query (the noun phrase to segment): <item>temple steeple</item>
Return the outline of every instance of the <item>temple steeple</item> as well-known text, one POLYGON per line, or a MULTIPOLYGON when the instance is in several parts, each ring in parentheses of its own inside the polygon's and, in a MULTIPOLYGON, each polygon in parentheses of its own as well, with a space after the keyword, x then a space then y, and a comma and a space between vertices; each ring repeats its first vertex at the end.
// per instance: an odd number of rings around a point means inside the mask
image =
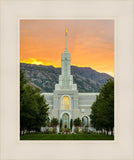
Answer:
POLYGON ((67 52, 67 29, 65 29, 65 52, 67 52))
POLYGON ((77 85, 75 84, 73 84, 73 76, 71 74, 71 56, 67 49, 67 29, 65 29, 65 49, 63 53, 62 52, 61 61, 61 75, 59 77, 59 84, 56 84, 55 87, 56 90, 60 89, 71 90, 77 90, 77 85))
POLYGON ((65 29, 65 50, 63 54, 62 52, 62 60, 61 58, 62 65, 62 69, 61 67, 62 71, 62 75, 64 78, 64 84, 67 88, 68 82, 68 80, 67 80, 71 73, 70 63, 71 57, 71 56, 67 49, 67 29, 65 29))

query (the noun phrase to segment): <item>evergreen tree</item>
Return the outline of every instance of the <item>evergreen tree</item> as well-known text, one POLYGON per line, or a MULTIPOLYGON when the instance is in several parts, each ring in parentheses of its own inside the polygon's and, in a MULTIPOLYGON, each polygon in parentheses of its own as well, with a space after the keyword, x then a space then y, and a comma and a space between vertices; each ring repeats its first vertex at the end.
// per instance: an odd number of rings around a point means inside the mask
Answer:
POLYGON ((70 128, 72 129, 73 124, 73 120, 71 118, 70 123, 70 128))
POLYGON ((78 127, 81 126, 81 121, 79 117, 74 120, 74 125, 78 127))
POLYGON ((110 131, 113 133, 114 123, 114 81, 110 79, 109 79, 105 85, 104 85, 100 91, 100 93, 97 97, 95 102, 93 104, 91 108, 92 110, 90 116, 91 121, 91 125, 98 130, 102 130, 103 129, 107 131, 107 134, 109 130, 110 131))
POLYGON ((29 130, 29 131, 33 129, 37 131, 39 131, 41 126, 45 126, 45 124, 48 114, 48 108, 43 96, 41 96, 41 92, 39 88, 33 88, 33 86, 31 86, 25 78, 24 73, 21 69, 20 72, 20 129, 21 131, 27 129, 25 130, 29 130))
POLYGON ((60 129, 62 129, 62 118, 60 121, 60 129))

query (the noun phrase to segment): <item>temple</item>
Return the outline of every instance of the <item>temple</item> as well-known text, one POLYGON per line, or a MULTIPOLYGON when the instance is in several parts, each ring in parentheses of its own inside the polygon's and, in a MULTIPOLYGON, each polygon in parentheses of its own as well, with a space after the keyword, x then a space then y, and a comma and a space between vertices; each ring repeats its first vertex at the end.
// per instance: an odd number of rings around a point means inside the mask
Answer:
POLYGON ((90 128, 90 118, 89 116, 91 112, 91 107, 93 103, 96 99, 96 95, 98 95, 98 93, 79 93, 77 89, 77 84, 74 84, 73 81, 73 75, 71 75, 71 55, 68 51, 67 46, 67 28, 65 31, 65 49, 61 56, 61 75, 59 75, 59 83, 55 85, 55 91, 54 89, 53 93, 42 93, 42 94, 46 100, 47 104, 49 104, 49 116, 50 122, 52 118, 56 118, 59 120, 59 124, 62 123, 61 126, 63 128, 72 128, 71 124, 73 121, 74 120, 79 117, 80 118, 82 122, 82 126, 86 126, 90 128))

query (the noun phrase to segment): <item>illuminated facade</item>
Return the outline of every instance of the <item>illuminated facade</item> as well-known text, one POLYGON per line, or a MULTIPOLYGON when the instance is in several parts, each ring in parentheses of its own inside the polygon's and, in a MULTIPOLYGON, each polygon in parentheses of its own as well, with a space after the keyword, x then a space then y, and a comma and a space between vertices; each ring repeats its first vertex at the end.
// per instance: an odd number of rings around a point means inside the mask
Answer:
POLYGON ((77 89, 77 85, 73 83, 73 77, 71 74, 71 58, 70 54, 67 49, 67 29, 65 32, 65 49, 64 53, 62 53, 61 61, 62 65, 61 70, 61 75, 59 75, 59 83, 55 85, 55 89, 53 93, 41 93, 45 96, 44 97, 49 105, 49 116, 50 122, 52 118, 56 118, 59 120, 59 124, 60 124, 62 120, 62 128, 70 128, 73 120, 79 117, 82 121, 82 125, 85 126, 89 126, 90 128, 90 120, 89 116, 91 112, 91 110, 90 108, 94 101, 95 101, 97 93, 79 93, 77 89))

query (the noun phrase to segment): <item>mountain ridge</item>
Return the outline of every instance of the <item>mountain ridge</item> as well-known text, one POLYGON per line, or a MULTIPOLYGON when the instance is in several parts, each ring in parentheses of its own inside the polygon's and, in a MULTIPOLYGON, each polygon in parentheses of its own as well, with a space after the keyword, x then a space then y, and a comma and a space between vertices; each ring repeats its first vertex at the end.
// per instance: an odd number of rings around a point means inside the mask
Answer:
MULTIPOLYGON (((33 86, 37 86, 42 89, 40 90, 43 92, 53 92, 55 84, 58 83, 58 79, 60 74, 61 74, 61 68, 59 67, 49 66, 30 64, 24 63, 20 63, 20 70, 21 68, 24 72, 27 79, 30 80, 31 84, 33 84, 33 86)), ((78 88, 78 91, 81 92, 98 92, 102 86, 106 83, 109 78, 113 79, 114 78, 106 73, 101 73, 92 69, 93 68, 87 67, 83 67, 71 66, 71 74, 73 75, 74 83, 76 83, 78 88)))

